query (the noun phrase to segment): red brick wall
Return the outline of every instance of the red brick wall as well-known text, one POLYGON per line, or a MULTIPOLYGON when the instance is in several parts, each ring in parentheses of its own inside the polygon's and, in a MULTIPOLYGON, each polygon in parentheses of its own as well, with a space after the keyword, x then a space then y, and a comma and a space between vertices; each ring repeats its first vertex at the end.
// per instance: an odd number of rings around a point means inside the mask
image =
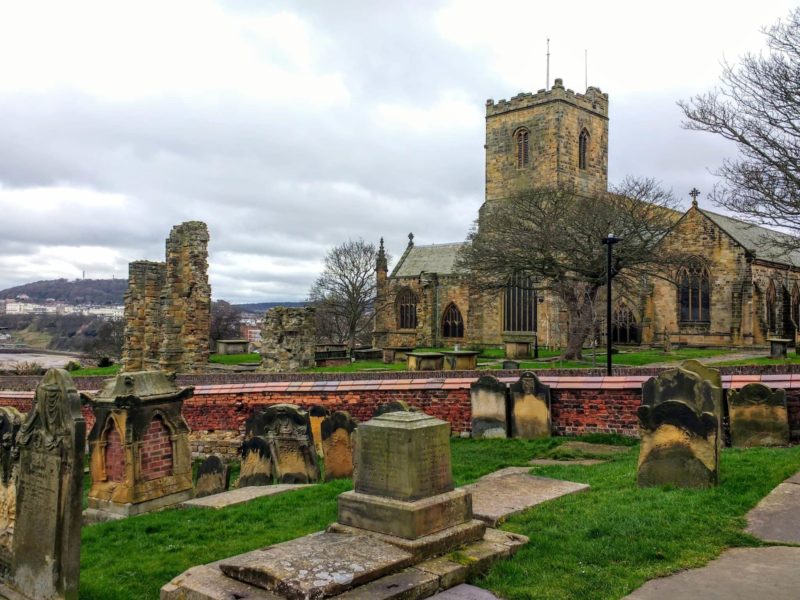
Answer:
POLYGON ((124 450, 121 441, 121 436, 112 422, 106 437, 105 458, 106 475, 109 481, 114 481, 121 482, 125 480, 125 471, 124 450))
POLYGON ((172 475, 173 467, 172 445, 168 428, 160 417, 154 417, 143 437, 141 451, 141 478, 146 481, 172 475))

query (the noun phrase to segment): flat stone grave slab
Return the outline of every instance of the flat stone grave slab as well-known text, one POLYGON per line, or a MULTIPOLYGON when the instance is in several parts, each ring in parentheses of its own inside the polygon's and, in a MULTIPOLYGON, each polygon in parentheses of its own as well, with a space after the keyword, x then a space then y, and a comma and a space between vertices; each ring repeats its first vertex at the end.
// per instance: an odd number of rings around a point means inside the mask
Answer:
POLYGON ((558 447, 564 449, 569 449, 591 454, 606 456, 610 456, 627 452, 631 450, 631 447, 627 446, 620 446, 605 444, 599 444, 576 441, 569 441, 558 447))
POLYGON ((532 459, 529 463, 530 465, 539 466, 591 466, 604 463, 608 461, 596 459, 556 460, 558 459, 532 459))
POLYGON ((461 584, 450 589, 435 595, 431 597, 441 600, 499 600, 497 596, 486 590, 467 584, 461 584))
POLYGON ((768 495, 759 502, 747 515, 748 524, 745 531, 765 541, 800 544, 800 485, 785 482, 780 484, 768 495))
MULTIPOLYGON (((508 518, 540 503, 573 493, 588 490, 590 485, 542 477, 534 476, 516 471, 506 472, 504 475, 490 474, 470 485, 464 486, 472 495, 474 517, 487 523, 490 527, 494 527, 508 518)), ((529 470, 529 467, 514 467, 510 469, 522 469, 529 470)))
POLYGON ((325 532, 313 534, 220 562, 220 570, 230 577, 283 595, 289 600, 320 599, 342 593, 353 587, 364 584, 409 566, 413 561, 412 554, 367 535, 351 535, 325 532))
POLYGON ((670 576, 653 579, 622 600, 749 600, 763 598, 774 600, 797 600, 800 587, 800 570, 796 567, 800 559, 800 547, 731 548, 704 567, 679 572, 670 576))
POLYGON ((186 501, 181 504, 182 507, 193 507, 219 509, 247 502, 260 497, 276 495, 302 488, 308 487, 314 484, 278 484, 274 485, 252 486, 245 487, 186 501))

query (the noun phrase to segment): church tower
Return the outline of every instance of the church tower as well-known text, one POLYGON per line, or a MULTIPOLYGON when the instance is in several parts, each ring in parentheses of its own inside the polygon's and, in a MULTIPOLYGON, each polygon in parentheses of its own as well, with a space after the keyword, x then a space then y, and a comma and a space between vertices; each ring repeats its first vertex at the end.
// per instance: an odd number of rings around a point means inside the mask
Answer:
POLYGON ((562 79, 556 79, 552 89, 539 91, 535 94, 522 93, 508 100, 486 101, 486 180, 485 197, 486 203, 511 197, 518 192, 537 187, 572 186, 580 193, 589 195, 607 190, 608 141, 608 96, 598 88, 589 87, 583 95, 564 88, 562 79))

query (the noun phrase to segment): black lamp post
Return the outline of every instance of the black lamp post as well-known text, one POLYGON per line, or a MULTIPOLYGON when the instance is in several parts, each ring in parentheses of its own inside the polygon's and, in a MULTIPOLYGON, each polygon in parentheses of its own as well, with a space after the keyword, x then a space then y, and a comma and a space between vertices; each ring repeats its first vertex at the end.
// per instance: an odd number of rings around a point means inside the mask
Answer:
POLYGON ((616 238, 613 234, 609 233, 607 237, 602 240, 602 244, 607 245, 607 324, 607 375, 612 375, 612 293, 611 289, 612 275, 612 246, 622 240, 620 238, 616 238))

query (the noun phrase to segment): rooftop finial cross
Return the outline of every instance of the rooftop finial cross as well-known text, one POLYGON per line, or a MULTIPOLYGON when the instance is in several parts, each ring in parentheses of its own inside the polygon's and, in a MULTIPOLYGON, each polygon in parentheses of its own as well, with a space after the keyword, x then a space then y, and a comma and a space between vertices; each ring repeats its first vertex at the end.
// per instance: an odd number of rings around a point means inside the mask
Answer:
POLYGON ((693 187, 689 194, 692 198, 692 205, 696 207, 698 203, 697 198, 700 194, 699 189, 698 191, 696 187, 693 187))
POLYGON ((409 242, 409 246, 412 246, 413 244, 414 235, 413 233, 409 233, 408 236, 409 242))

